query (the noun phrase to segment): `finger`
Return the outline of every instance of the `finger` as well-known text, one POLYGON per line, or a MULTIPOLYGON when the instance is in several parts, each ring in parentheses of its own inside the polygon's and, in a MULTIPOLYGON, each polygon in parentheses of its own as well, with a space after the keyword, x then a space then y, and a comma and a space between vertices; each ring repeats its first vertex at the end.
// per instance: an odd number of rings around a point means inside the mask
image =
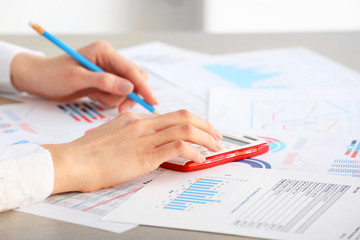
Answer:
POLYGON ((221 140, 222 136, 209 122, 190 112, 186 110, 180 110, 175 112, 164 114, 152 119, 146 120, 145 124, 148 124, 148 126, 154 128, 155 131, 161 131, 168 128, 179 125, 189 124, 213 136, 217 140, 221 140))
POLYGON ((149 135, 143 138, 144 141, 151 143, 153 143, 155 147, 169 143, 177 140, 181 140, 195 144, 200 145, 205 147, 211 151, 216 152, 221 150, 221 144, 215 140, 212 136, 205 132, 189 124, 180 125, 165 129, 165 130, 149 135))
POLYGON ((114 48, 109 51, 104 51, 102 57, 109 60, 105 62, 110 65, 110 71, 117 75, 122 76, 127 79, 133 83, 135 88, 144 99, 149 103, 153 105, 157 105, 158 103, 150 88, 147 84, 148 75, 136 65, 130 61, 119 54, 114 48))
POLYGON ((124 100, 118 107, 119 113, 122 113, 127 111, 133 107, 136 103, 137 102, 132 101, 132 100, 128 98, 124 100))
POLYGON ((151 157, 152 155, 152 161, 157 163, 158 166, 165 162, 175 158, 180 157, 200 163, 204 162, 205 161, 205 157, 194 147, 187 143, 179 140, 179 141, 172 142, 161 146, 152 150, 150 154, 151 157))
POLYGON ((104 92, 111 94, 124 96, 132 92, 135 86, 128 80, 110 73, 100 73, 92 72, 86 69, 81 70, 77 80, 75 83, 79 89, 96 88, 104 92))
POLYGON ((126 100, 126 96, 122 96, 111 94, 110 94, 103 92, 97 91, 92 93, 88 96, 92 99, 95 100, 108 107, 115 107, 119 106, 122 102, 126 100))
MULTIPOLYGON (((137 104, 137 103, 132 100, 133 99, 127 98, 126 100, 121 103, 118 107, 119 113, 125 112, 132 108, 133 106, 137 104)), ((135 91, 135 94, 137 94, 139 93, 135 91)))

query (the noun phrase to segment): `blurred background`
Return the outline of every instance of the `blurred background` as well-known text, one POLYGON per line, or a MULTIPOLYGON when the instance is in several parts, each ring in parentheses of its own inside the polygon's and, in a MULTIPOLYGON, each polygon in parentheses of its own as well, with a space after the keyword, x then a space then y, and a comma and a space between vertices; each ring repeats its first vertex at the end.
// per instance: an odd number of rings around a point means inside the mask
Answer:
POLYGON ((36 21, 53 33, 58 34, 108 34, 134 32, 169 31, 199 31, 212 33, 277 32, 340 31, 355 31, 360 30, 360 0, 354 0, 49 0, 0 0, 0 34, 35 34, 28 26, 29 20, 36 21))

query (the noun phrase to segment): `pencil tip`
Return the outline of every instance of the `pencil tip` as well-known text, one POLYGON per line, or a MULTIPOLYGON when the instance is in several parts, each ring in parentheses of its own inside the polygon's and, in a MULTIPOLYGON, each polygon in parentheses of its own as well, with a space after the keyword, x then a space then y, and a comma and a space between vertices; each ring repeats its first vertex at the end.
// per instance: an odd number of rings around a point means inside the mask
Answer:
POLYGON ((161 112, 159 110, 155 109, 153 113, 153 114, 157 115, 161 115, 161 112))

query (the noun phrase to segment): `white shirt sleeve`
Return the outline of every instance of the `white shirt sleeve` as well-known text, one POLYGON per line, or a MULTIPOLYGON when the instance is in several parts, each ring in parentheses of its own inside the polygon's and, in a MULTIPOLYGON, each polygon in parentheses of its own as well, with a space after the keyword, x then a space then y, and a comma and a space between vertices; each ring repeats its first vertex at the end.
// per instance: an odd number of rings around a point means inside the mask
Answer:
MULTIPOLYGON (((18 207, 24 207, 31 203, 43 200, 50 195, 53 189, 54 179, 54 172, 52 160, 50 152, 38 145, 34 144, 20 144, 22 145, 0 146, 0 211, 4 211, 10 209, 18 207)), ((34 51, 0 41, 0 92, 16 92, 16 89, 12 86, 10 72, 11 63, 16 54, 23 52, 39 55, 43 55, 43 53, 34 51)))
POLYGON ((53 190, 54 178, 54 173, 53 164, 50 152, 38 145, 34 144, 21 144, 17 145, 5 146, 0 147, 0 211, 4 211, 10 209, 18 207, 25 207, 31 203, 43 200, 49 196, 53 190))
POLYGON ((44 55, 43 53, 35 51, 30 50, 25 48, 0 41, 0 92, 15 92, 17 91, 13 86, 11 83, 10 69, 11 63, 13 59, 18 53, 23 52, 39 55, 44 55))

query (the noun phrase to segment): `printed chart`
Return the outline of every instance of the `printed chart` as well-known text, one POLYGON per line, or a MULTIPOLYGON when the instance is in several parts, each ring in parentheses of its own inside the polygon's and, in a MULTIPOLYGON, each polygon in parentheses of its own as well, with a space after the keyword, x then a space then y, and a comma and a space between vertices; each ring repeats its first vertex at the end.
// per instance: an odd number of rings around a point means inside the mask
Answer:
POLYGON ((61 104, 57 105, 59 109, 61 109, 64 113, 68 115, 77 122, 84 121, 91 123, 96 120, 105 119, 105 117, 101 112, 105 109, 94 102, 77 102, 75 103, 61 104))
POLYGON ((360 131, 360 98, 356 92, 350 89, 325 89, 320 92, 313 90, 289 89, 279 89, 257 90, 249 89, 245 90, 233 89, 213 89, 210 94, 209 120, 219 129, 223 131, 244 132, 250 131, 260 133, 265 131, 270 132, 296 133, 303 134, 350 134, 356 131, 360 131), (226 111, 229 109, 233 111, 226 111))
POLYGON ((259 136, 261 138, 265 140, 269 143, 269 151, 274 153, 279 152, 285 149, 286 149, 286 144, 282 141, 274 138, 259 136))
POLYGON ((84 212, 100 216, 104 216, 111 212, 128 199, 136 192, 138 191, 155 178, 161 174, 163 170, 158 169, 148 174, 129 182, 118 186, 113 188, 109 188, 89 193, 78 193, 80 192, 60 194, 49 197, 45 202, 49 204, 67 208, 84 212))
POLYGON ((192 179, 185 184, 183 184, 172 190, 168 194, 167 199, 163 201, 156 207, 171 211, 198 212, 205 211, 211 207, 216 207, 216 205, 221 204, 222 200, 227 197, 230 188, 237 186, 243 182, 246 182, 246 179, 236 178, 228 178, 224 177, 220 178, 214 177, 209 176, 209 177, 204 176, 204 177, 192 179))
POLYGON ((193 230, 205 231, 274 239, 323 239, 328 239, 345 231, 350 224, 350 228, 359 227, 357 222, 348 222, 344 218, 356 217, 360 213, 360 208, 354 206, 354 201, 360 198, 359 186, 355 179, 336 176, 330 176, 323 174, 313 174, 275 170, 265 171, 258 169, 245 169, 238 165, 230 165, 226 164, 216 168, 212 168, 199 172, 180 173, 172 171, 165 172, 157 178, 148 186, 140 191, 128 201, 104 218, 105 220, 193 230))
MULTIPOLYGON (((258 157, 254 158, 251 158, 242 160, 234 161, 235 163, 239 164, 243 164, 247 165, 252 168, 259 168, 272 169, 271 164, 270 162, 265 160, 267 158, 262 159, 258 157)), ((269 152, 272 153, 277 153, 282 151, 286 149, 286 145, 283 141, 273 138, 261 136, 258 136, 261 138, 265 140, 269 143, 269 152)))
POLYGON ((297 139, 293 147, 289 151, 286 155, 282 163, 282 165, 284 165, 288 166, 293 164, 298 157, 299 159, 299 151, 301 151, 304 147, 308 140, 308 138, 301 137, 297 139))
POLYGON ((249 159, 240 160, 236 161, 233 162, 239 164, 244 164, 250 166, 252 168, 260 168, 271 169, 271 166, 269 162, 262 160, 253 158, 249 158, 249 159))
POLYGON ((255 157, 257 159, 265 161, 271 165, 273 169, 282 169, 300 171, 306 171, 327 172, 330 165, 334 159, 339 145, 341 146, 342 139, 339 139, 337 135, 325 135, 327 136, 318 135, 311 137, 299 136, 291 134, 286 134, 277 134, 276 137, 282 139, 280 142, 284 142, 284 148, 280 151, 269 151, 268 153, 255 157))
POLYGON ((274 231, 303 233, 347 191, 350 187, 349 185, 333 184, 329 184, 317 182, 305 181, 300 181, 288 179, 282 179, 272 188, 263 195, 255 202, 244 207, 241 213, 233 223, 234 226, 274 231))
POLYGON ((334 160, 330 167, 328 171, 329 174, 336 175, 355 177, 360 178, 360 157, 359 153, 360 149, 360 140, 352 140, 345 152, 343 158, 339 158, 334 160))
POLYGON ((191 209, 192 205, 203 204, 209 204, 221 202, 221 201, 212 198, 219 193, 218 189, 224 181, 215 179, 205 178, 200 178, 192 184, 184 191, 180 195, 176 196, 173 200, 164 207, 164 209, 182 210, 191 209))
POLYGON ((14 105, 13 109, 9 108, 4 108, 0 110, 0 135, 1 133, 5 135, 22 132, 37 134, 37 131, 32 128, 27 122, 23 122, 25 121, 23 120, 28 118, 32 115, 33 111, 34 110, 30 107, 24 107, 23 109, 18 105, 14 105), (21 115, 17 110, 17 109, 21 109, 21 115))
POLYGON ((214 65, 210 65, 204 66, 205 69, 230 82, 242 88, 254 88, 253 83, 263 80, 271 78, 278 75, 277 73, 261 73, 259 69, 255 68, 240 68, 239 66, 233 65, 228 65, 216 64, 214 65))
MULTIPOLYGON (((335 131, 339 133, 351 133, 352 129, 351 122, 351 103, 347 102, 333 102, 325 100, 313 101, 275 101, 252 101, 250 110, 251 114, 250 118, 252 119, 250 125, 250 129, 277 130, 289 132, 295 131, 316 132, 320 133, 322 132, 335 131)), ((358 102, 354 104, 360 104, 358 102)))
POLYGON ((358 154, 360 150, 360 141, 358 140, 352 140, 351 143, 345 153, 345 156, 350 156, 351 158, 355 158, 360 155, 358 155, 358 154))

